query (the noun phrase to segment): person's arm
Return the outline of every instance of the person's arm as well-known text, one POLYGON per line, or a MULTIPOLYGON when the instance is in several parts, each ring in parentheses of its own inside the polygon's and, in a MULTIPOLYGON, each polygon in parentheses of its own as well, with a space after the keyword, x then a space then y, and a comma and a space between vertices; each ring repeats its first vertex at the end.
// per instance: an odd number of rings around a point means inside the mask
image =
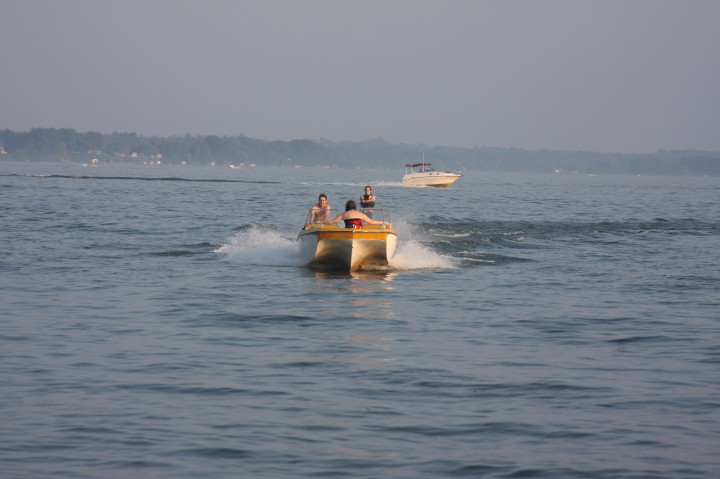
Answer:
POLYGON ((375 225, 386 224, 386 222, 381 221, 377 221, 370 218, 366 215, 362 213, 362 218, 366 223, 375 225))
POLYGON ((319 222, 319 209, 315 206, 313 206, 310 212, 309 223, 314 223, 319 222))
MULTIPOLYGON (((337 216, 332 220, 328 221, 320 221, 320 223, 327 224, 334 224, 338 222, 343 218, 343 214, 341 214, 337 216)), ((329 210, 328 211, 329 213, 329 210)))

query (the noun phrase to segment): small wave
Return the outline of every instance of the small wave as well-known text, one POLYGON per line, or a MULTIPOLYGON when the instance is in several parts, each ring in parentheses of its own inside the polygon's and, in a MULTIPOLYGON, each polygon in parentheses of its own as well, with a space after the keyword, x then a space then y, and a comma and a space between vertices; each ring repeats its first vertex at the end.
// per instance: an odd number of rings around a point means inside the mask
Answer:
POLYGON ((204 457, 214 459, 243 459, 253 455, 254 454, 250 451, 242 449, 228 448, 198 448, 194 449, 182 450, 171 453, 172 455, 176 455, 184 457, 190 455, 204 457))
POLYGON ((72 175, 50 174, 12 174, 7 176, 12 176, 36 178, 47 179, 47 178, 68 179, 97 180, 124 180, 147 181, 182 182, 219 183, 241 183, 264 184, 286 184, 286 182, 262 180, 221 179, 217 178, 195 178, 195 179, 179 177, 152 177, 130 176, 111 176, 89 175, 72 175))
POLYGON ((530 259, 491 253, 470 251, 462 251, 457 253, 458 257, 462 259, 463 262, 472 263, 483 263, 502 264, 516 262, 530 262, 534 260, 530 259))
POLYGON ((463 233, 437 233, 435 234, 439 237, 452 238, 466 238, 471 236, 471 234, 467 232, 463 233))
POLYGON ((154 256, 186 256, 198 254, 198 252, 186 250, 175 250, 171 251, 168 251, 153 253, 154 256))
POLYGON ((206 242, 196 244, 178 245, 178 249, 149 253, 154 256, 186 256, 193 255, 204 254, 214 249, 219 245, 206 242))
POLYGON ((634 336, 619 338, 608 340, 609 343, 624 344, 642 342, 669 341, 670 339, 664 336, 657 336, 649 335, 647 336, 634 336))

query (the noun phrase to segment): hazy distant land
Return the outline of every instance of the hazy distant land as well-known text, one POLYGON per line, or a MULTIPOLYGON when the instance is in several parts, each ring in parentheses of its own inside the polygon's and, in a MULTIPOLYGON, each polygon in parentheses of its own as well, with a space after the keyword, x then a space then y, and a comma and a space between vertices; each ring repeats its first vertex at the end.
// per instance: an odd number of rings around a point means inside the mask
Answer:
POLYGON ((388 143, 381 138, 363 142, 332 142, 325 139, 281 141, 255 139, 244 136, 197 136, 145 137, 132 133, 103 134, 95 132, 80 133, 72 129, 36 128, 26 132, 0 130, 0 161, 44 161, 78 163, 126 163, 207 165, 240 167, 246 166, 358 168, 403 170, 406 163, 420 162, 424 153, 425 160, 441 170, 543 172, 651 175, 720 176, 720 152, 688 150, 659 151, 645 154, 573 151, 526 150, 515 148, 485 147, 468 148, 388 143))

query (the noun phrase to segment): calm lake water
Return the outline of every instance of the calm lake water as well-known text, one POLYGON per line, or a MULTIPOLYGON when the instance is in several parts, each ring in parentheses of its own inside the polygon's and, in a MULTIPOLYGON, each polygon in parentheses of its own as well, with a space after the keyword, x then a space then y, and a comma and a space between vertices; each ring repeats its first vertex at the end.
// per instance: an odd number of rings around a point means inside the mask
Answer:
POLYGON ((102 165, 98 167, 0 162, 0 478, 454 478, 716 478, 720 469, 720 178, 500 174, 469 172, 447 190, 402 187, 402 165, 395 171, 102 165), (336 208, 361 195, 366 184, 372 185, 380 206, 390 209, 401 240, 390 271, 345 274, 312 271, 299 263, 296 236, 310 206, 322 192, 336 208))

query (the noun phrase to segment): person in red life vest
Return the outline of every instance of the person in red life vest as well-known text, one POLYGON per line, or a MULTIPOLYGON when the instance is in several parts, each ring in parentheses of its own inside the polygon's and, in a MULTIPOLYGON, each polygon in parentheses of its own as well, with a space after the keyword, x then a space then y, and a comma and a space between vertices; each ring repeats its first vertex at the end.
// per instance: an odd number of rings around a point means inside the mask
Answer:
POLYGON ((365 223, 378 225, 380 224, 385 225, 388 223, 380 221, 376 221, 361 212, 357 211, 356 203, 352 200, 348 200, 346 204, 345 212, 328 221, 322 222, 325 224, 333 224, 337 223, 341 220, 344 220, 346 228, 361 228, 364 221, 365 223))

